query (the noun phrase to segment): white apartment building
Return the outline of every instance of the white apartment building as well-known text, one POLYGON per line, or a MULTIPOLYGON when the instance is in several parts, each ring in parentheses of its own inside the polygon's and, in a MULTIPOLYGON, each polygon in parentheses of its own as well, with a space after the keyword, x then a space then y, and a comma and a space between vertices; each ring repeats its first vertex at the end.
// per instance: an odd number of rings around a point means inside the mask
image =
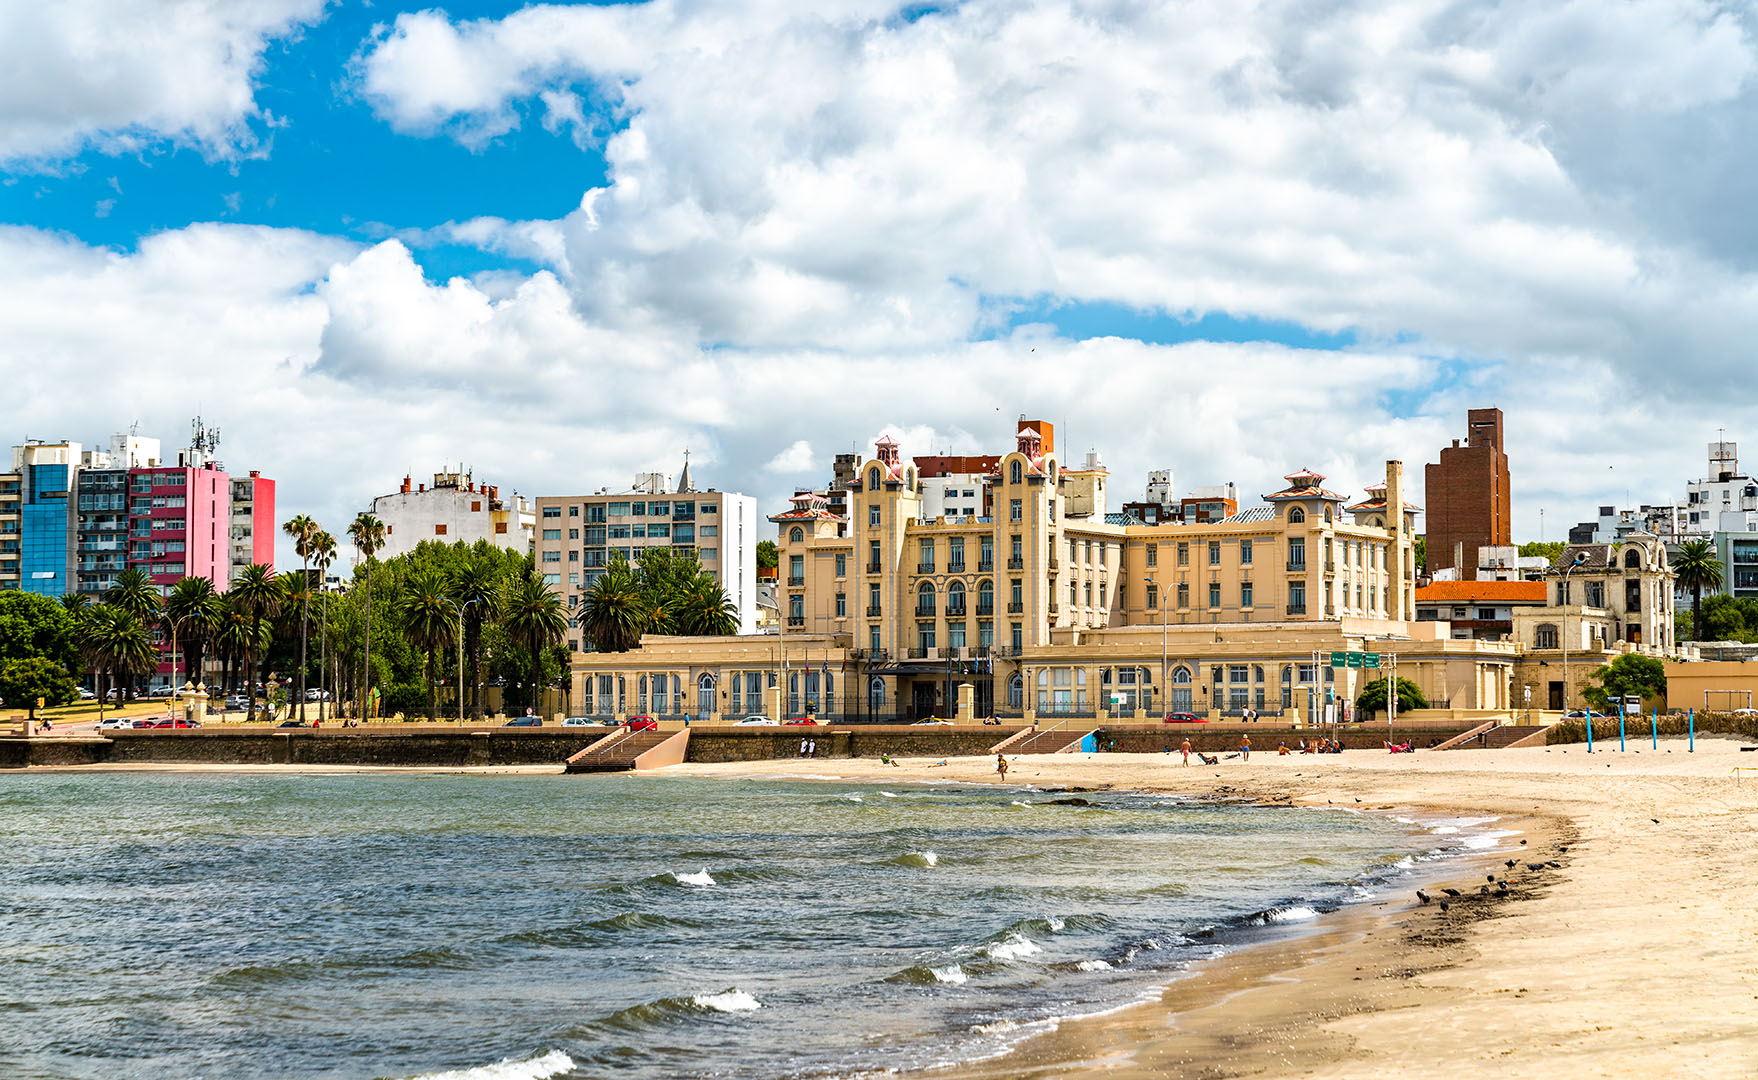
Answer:
POLYGON ((434 474, 432 486, 412 484, 412 478, 406 475, 398 492, 374 498, 371 512, 386 524, 385 547, 376 555, 383 560, 413 551, 418 544, 429 539, 444 543, 488 541, 495 546, 523 553, 531 553, 536 524, 536 511, 531 502, 516 493, 503 500, 496 485, 478 484, 469 473, 443 472, 434 474))

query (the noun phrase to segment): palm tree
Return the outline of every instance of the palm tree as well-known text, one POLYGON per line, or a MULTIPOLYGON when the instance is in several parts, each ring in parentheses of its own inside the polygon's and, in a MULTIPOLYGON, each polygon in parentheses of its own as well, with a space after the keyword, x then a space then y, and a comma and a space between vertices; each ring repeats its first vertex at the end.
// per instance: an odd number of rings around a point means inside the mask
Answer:
POLYGON ((642 634, 648 629, 651 619, 650 610, 636 573, 626 559, 617 557, 587 592, 582 608, 584 631, 598 652, 625 652, 639 647, 642 634))
POLYGON ((59 602, 67 613, 77 618, 87 611, 90 603, 90 597, 80 593, 66 593, 59 598, 59 602))
MULTIPOLYGON (((153 583, 149 575, 137 568, 131 567, 120 572, 117 578, 104 595, 105 604, 119 608, 133 616, 135 620, 144 626, 159 612, 161 599, 160 592, 153 583)), ((133 687, 131 679, 124 684, 124 697, 131 696, 133 687)))
POLYGON ((683 589, 678 601, 676 615, 678 633, 695 636, 719 636, 732 635, 738 633, 738 608, 718 582, 704 574, 700 574, 683 589))
POLYGON ((464 644, 470 668, 470 686, 473 719, 480 722, 482 718, 481 672, 482 630, 485 623, 496 618, 496 609, 502 594, 497 565, 492 557, 480 553, 469 557, 458 567, 451 580, 450 595, 464 614, 464 644))
POLYGON ((251 634, 251 623, 248 612, 228 593, 220 596, 221 606, 218 624, 214 632, 213 645, 223 662, 221 685, 223 693, 237 692, 237 675, 250 648, 251 634))
POLYGON ((255 719, 255 695, 257 664, 260 658, 263 620, 279 611, 285 597, 285 587, 272 566, 265 564, 252 564, 242 572, 230 591, 234 604, 249 618, 249 631, 245 647, 246 677, 247 723, 255 719))
POLYGON ((132 671, 144 670, 156 662, 158 654, 150 633, 136 617, 120 605, 95 606, 80 623, 80 650, 96 671, 99 687, 100 715, 109 680, 105 676, 119 675, 125 678, 132 671))
MULTIPOLYGON (((323 692, 328 661, 327 644, 327 616, 328 598, 321 590, 321 584, 327 575, 327 570, 335 558, 336 543, 333 537, 326 531, 318 529, 310 539, 310 557, 319 569, 320 595, 320 662, 319 675, 320 691, 318 720, 321 724, 325 717, 325 702, 323 692)), ((331 679, 331 685, 339 687, 339 681, 331 679)))
POLYGON ((386 534, 384 522, 369 513, 362 513, 350 524, 348 532, 351 540, 365 562, 365 645, 361 689, 356 715, 365 719, 371 680, 370 658, 371 654, 371 572, 374 554, 383 547, 386 534))
POLYGON ((407 579, 396 601, 396 610, 409 642, 426 653, 430 722, 437 723, 437 657, 455 640, 456 628, 455 609, 446 589, 444 577, 435 570, 421 570, 407 579))
POLYGON ((545 583, 532 564, 527 563, 523 572, 511 583, 502 605, 502 622, 508 632, 525 643, 530 651, 532 700, 533 708, 540 707, 543 657, 543 650, 563 639, 567 626, 560 596, 545 583))
POLYGON ((1724 569, 1712 541, 1705 539, 1686 540, 1680 545, 1678 554, 1671 562, 1678 584, 1691 590, 1693 599, 1692 622, 1692 640, 1701 640, 1702 594, 1704 590, 1720 591, 1724 582, 1724 569))
POLYGON ((309 566, 312 553, 312 540, 321 530, 317 522, 308 515, 302 514, 289 519, 283 526, 283 531, 295 540, 295 551, 302 559, 302 587, 299 666, 296 687, 300 720, 304 721, 307 674, 307 655, 309 600, 309 566))
POLYGON ((187 655, 193 650, 194 662, 185 664, 185 676, 192 674, 195 681, 200 683, 205 647, 219 629, 225 615, 225 602, 207 578, 186 575, 173 585, 164 602, 164 620, 171 628, 178 649, 187 655))

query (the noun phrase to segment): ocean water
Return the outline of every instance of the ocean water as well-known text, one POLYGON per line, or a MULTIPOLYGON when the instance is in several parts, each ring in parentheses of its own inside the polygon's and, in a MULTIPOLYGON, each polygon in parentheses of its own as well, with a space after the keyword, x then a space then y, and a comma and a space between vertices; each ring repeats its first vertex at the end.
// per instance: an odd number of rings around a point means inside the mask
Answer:
POLYGON ((1061 796, 1017 788, 552 776, 307 776, 133 774, 0 776, 0 1074, 10 1078, 313 1077, 340 1078, 817 1077, 926 1066, 994 1054, 1046 1023, 1138 1001, 1198 959, 1390 887, 1416 858, 1485 846, 1485 822, 1428 823, 1334 810, 1250 807, 1117 793, 1079 795, 1093 806, 1054 805, 1061 796))

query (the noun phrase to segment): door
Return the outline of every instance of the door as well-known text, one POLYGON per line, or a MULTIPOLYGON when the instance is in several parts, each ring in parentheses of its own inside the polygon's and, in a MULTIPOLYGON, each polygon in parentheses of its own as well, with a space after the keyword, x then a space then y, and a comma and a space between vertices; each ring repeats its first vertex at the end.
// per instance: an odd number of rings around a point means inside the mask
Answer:
POLYGON ((937 685, 932 682, 914 682, 912 686, 912 708, 911 719, 917 720, 931 718, 936 715, 937 699, 937 685))
POLYGON ((1548 694, 1549 700, 1548 709, 1554 711, 1561 711, 1564 707, 1564 684, 1560 681, 1551 681, 1548 685, 1548 694))

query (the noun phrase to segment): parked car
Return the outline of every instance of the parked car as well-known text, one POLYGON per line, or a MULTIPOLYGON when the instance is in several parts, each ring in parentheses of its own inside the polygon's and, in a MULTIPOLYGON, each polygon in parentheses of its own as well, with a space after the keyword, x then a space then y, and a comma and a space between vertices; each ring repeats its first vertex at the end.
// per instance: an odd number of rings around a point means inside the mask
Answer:
POLYGON ((766 716, 756 715, 749 715, 736 722, 734 726, 760 726, 769 727, 780 726, 778 721, 766 716))
POLYGON ((944 719, 932 718, 915 721, 911 726, 953 726, 952 721, 944 719))
POLYGON ((175 688, 169 685, 152 688, 149 693, 149 697, 157 699, 174 697, 175 692, 175 688))
POLYGON ((304 697, 306 701, 310 702, 330 700, 331 696, 328 691, 316 688, 310 688, 306 690, 304 697))
POLYGON ((1166 715, 1164 722, 1169 724, 1182 723, 1208 723, 1208 719, 1189 712, 1174 712, 1166 715))
POLYGON ((132 729, 135 725, 134 721, 126 718, 114 717, 109 717, 98 723, 95 730, 102 731, 132 729))
POLYGON ((1596 719, 1605 718, 1607 714, 1589 709, 1585 710, 1576 709, 1565 713, 1564 719, 1586 719, 1590 717, 1596 719))
POLYGON ((649 716, 635 716, 628 719, 625 726, 632 731, 647 731, 658 730, 659 726, 657 720, 649 716))
POLYGON ((509 720, 502 726, 515 727, 533 727, 542 726, 542 718, 535 716, 521 716, 509 720))
POLYGON ((801 717, 796 717, 786 721, 786 726, 818 726, 818 722, 815 718, 801 717))
POLYGON ((82 686, 78 691, 79 700, 86 701, 95 700, 96 696, 93 691, 82 686))
POLYGON ((306 728, 310 726, 306 721, 298 720, 294 719, 281 722, 278 726, 280 728, 306 728))
POLYGON ((182 719, 159 718, 149 722, 148 726, 155 729, 192 729, 202 727, 198 721, 182 719))
POLYGON ((245 710, 249 704, 249 700, 243 695, 228 695, 224 700, 223 705, 223 711, 234 710, 245 710))
POLYGON ((563 719, 563 727, 606 727, 613 726, 609 722, 596 718, 584 716, 574 716, 563 719))
POLYGON ((148 729, 156 726, 156 719, 152 718, 146 718, 144 719, 138 719, 131 721, 131 726, 135 729, 148 729))

